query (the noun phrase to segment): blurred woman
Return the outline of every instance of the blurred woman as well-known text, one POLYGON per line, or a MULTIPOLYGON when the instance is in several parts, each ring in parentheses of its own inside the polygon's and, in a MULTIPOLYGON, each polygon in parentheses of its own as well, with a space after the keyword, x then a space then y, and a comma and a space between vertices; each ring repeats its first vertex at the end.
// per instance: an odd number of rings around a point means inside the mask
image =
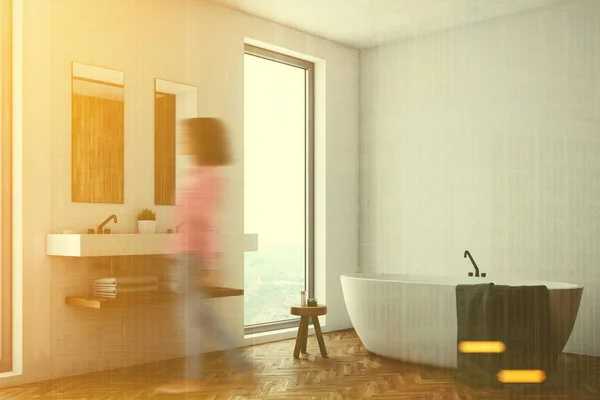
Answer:
POLYGON ((231 333, 204 299, 207 288, 220 286, 219 269, 220 265, 217 222, 219 207, 222 200, 222 184, 221 167, 231 163, 226 128, 222 121, 216 118, 192 118, 183 121, 183 141, 178 148, 179 154, 193 156, 193 164, 187 172, 184 187, 178 195, 177 224, 180 228, 180 233, 175 242, 173 252, 177 257, 183 271, 185 316, 184 320, 186 336, 186 374, 185 379, 167 384, 156 389, 160 393, 181 393, 201 390, 200 379, 202 375, 201 360, 201 346, 203 337, 190 332, 190 328, 194 329, 210 320, 214 333, 214 337, 227 349, 231 349, 229 361, 234 370, 252 373, 252 369, 242 361, 231 333))

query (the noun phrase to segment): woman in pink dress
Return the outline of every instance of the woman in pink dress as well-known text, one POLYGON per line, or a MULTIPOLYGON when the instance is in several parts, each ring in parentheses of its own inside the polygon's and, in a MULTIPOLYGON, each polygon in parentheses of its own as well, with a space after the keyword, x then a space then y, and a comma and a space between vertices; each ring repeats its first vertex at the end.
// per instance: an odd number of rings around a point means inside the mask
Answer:
POLYGON ((186 346, 186 376, 184 380, 173 382, 156 389, 160 393, 183 393, 202 389, 199 380, 202 374, 200 349, 203 338, 188 333, 188 329, 199 326, 201 321, 211 321, 215 339, 219 340, 224 347, 231 350, 229 362, 236 371, 252 372, 250 364, 243 362, 231 333, 223 324, 221 318, 214 313, 208 302, 204 301, 204 292, 207 287, 220 286, 217 216, 222 198, 222 184, 221 167, 231 163, 225 125, 218 118, 192 118, 184 121, 183 130, 184 140, 180 149, 180 153, 193 156, 195 163, 188 171, 185 186, 178 195, 177 224, 180 228, 180 234, 176 236, 173 250, 187 279, 184 290, 186 346))

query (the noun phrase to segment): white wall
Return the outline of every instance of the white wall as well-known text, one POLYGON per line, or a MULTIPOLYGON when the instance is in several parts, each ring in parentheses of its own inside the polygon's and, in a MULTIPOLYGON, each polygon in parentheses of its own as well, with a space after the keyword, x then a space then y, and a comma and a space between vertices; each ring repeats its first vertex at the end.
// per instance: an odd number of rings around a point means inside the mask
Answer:
POLYGON ((462 253, 469 248, 482 271, 492 276, 502 274, 583 284, 585 288, 577 324, 565 351, 600 356, 600 323, 598 305, 600 301, 600 137, 600 2, 590 0, 534 11, 473 26, 376 48, 361 53, 361 271, 466 275, 472 268, 462 253))
MULTIPOLYGON (((112 227, 113 232, 134 231, 136 214, 140 208, 149 206, 157 210, 157 230, 170 228, 172 207, 153 206, 153 120, 154 79, 158 77, 197 86, 199 90, 199 115, 223 117, 232 129, 236 163, 228 173, 228 193, 223 220, 226 274, 226 284, 240 287, 243 283, 243 46, 246 37, 312 56, 318 61, 317 92, 318 221, 319 291, 329 310, 326 331, 351 327, 342 297, 339 275, 358 271, 358 104, 359 56, 357 51, 271 23, 196 0, 54 0, 47 1, 23 2, 23 92, 24 96, 23 113, 23 290, 23 376, 0 379, 3 386, 149 361, 174 355, 178 346, 156 346, 172 333, 177 311, 167 306, 144 310, 83 310, 64 306, 64 295, 85 291, 90 279, 98 275, 98 269, 75 260, 51 259, 45 255, 45 235, 65 229, 85 229, 96 226, 111 213, 117 214, 120 222, 112 227), (125 72, 125 205, 79 204, 70 202, 70 74, 72 61, 113 68, 125 72)), ((231 309, 230 322, 243 344, 243 298, 218 299, 222 307, 231 309)))

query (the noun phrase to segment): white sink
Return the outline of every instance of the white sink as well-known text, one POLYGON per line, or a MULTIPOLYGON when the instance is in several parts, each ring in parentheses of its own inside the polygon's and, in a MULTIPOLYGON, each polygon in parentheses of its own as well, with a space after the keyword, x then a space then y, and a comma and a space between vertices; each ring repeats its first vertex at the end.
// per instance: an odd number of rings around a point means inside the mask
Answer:
MULTIPOLYGON (((47 234, 47 255, 56 256, 79 257, 114 256, 139 255, 154 255, 169 254, 171 245, 177 234, 162 233, 154 234, 120 234, 113 233, 109 234, 47 234)), ((258 247, 257 234, 244 234, 244 251, 257 251, 258 247)))

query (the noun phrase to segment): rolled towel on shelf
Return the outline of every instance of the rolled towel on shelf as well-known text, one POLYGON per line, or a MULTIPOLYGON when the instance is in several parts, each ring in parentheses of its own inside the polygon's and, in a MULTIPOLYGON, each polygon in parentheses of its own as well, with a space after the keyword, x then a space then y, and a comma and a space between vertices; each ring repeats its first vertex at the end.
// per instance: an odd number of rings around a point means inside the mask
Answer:
MULTIPOLYGON (((108 289, 115 289, 117 286, 116 284, 102 284, 94 283, 93 282, 92 287, 94 290, 97 289, 101 290, 108 289)), ((119 285, 119 286, 123 286, 124 285, 119 285)))
POLYGON ((142 285, 138 286, 122 286, 110 288, 109 287, 101 288, 94 287, 94 295, 101 297, 108 297, 113 298, 121 295, 138 294, 156 292, 158 292, 158 285, 142 285))
POLYGON ((158 277, 151 275, 138 275, 140 276, 132 275, 123 275, 125 276, 106 277, 95 279, 93 283, 97 285, 118 285, 122 284, 126 285, 137 284, 158 284, 158 277))

